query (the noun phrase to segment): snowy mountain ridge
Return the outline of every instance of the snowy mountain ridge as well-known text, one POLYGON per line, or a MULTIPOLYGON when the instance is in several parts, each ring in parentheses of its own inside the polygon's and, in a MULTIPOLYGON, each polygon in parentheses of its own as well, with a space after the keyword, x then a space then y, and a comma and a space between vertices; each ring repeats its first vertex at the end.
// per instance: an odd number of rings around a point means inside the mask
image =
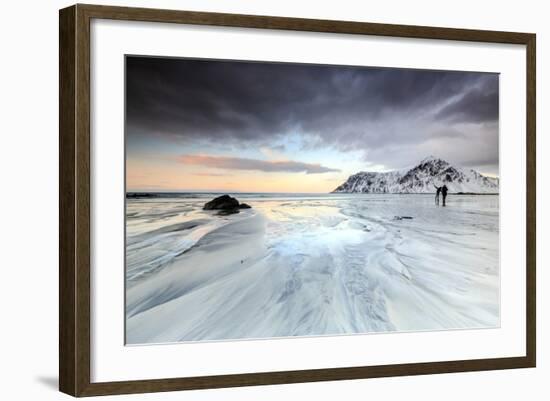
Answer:
POLYGON ((440 186, 445 184, 451 193, 499 193, 499 179, 484 176, 474 170, 455 166, 442 159, 433 156, 429 156, 410 169, 398 170, 386 172, 360 172, 350 176, 346 181, 335 189, 332 193, 435 193, 434 185, 440 186))

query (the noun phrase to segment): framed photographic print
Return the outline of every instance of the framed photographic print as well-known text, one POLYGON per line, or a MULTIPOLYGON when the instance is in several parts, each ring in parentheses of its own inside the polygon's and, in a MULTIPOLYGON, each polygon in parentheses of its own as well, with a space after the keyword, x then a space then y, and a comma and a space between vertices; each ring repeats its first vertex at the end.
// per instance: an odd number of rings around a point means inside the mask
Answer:
POLYGON ((76 5, 60 11, 60 391, 76 396, 86 396, 532 367, 536 362, 535 269, 535 34, 85 5, 76 5))

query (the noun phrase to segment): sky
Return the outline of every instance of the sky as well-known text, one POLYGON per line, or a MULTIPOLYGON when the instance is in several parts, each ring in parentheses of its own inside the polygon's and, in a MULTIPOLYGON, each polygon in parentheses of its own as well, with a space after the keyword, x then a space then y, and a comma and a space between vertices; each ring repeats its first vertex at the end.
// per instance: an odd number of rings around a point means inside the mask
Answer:
POLYGON ((483 174, 498 177, 499 76, 493 73, 442 71, 284 63, 276 63, 126 56, 126 169, 128 191, 281 192, 330 192, 358 171, 387 171, 411 167, 429 155, 440 157, 455 165, 474 169, 483 174))

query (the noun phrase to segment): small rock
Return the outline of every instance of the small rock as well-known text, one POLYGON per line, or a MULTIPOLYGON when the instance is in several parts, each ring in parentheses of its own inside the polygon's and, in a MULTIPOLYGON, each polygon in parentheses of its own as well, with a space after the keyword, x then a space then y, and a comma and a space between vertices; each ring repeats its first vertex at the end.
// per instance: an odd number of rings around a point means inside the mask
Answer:
POLYGON ((410 216, 394 216, 394 220, 412 219, 414 218, 410 216))
POLYGON ((228 195, 224 195, 217 197, 212 200, 208 202, 203 206, 203 210, 222 210, 226 211, 239 208, 239 204, 238 200, 228 195))
POLYGON ((203 206, 203 210, 219 210, 218 215, 227 215, 237 213, 239 213, 239 209, 247 209, 252 207, 245 203, 240 204, 238 200, 228 195, 224 195, 217 197, 208 202, 203 206))

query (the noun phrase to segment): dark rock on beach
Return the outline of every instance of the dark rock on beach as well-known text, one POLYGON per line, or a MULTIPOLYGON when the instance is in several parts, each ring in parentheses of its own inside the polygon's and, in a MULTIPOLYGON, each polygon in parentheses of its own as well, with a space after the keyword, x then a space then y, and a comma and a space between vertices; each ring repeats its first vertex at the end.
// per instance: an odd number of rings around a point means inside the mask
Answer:
POLYGON ((228 195, 224 195, 217 197, 210 201, 205 204, 203 208, 205 210, 222 210, 235 209, 239 207, 239 203, 238 200, 228 195))
POLYGON ((232 197, 228 195, 224 195, 217 197, 208 202, 203 206, 203 210, 220 210, 219 214, 224 215, 238 213, 240 209, 247 209, 252 207, 245 203, 240 203, 237 199, 232 197))

